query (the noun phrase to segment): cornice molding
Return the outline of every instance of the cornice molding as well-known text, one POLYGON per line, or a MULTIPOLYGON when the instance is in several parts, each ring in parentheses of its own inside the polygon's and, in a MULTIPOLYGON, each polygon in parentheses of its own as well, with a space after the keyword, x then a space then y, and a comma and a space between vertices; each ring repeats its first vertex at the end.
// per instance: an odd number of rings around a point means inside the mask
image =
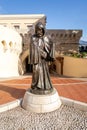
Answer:
POLYGON ((44 17, 47 17, 43 14, 15 14, 11 15, 13 14, 7 15, 3 14, 5 15, 0 15, 0 20, 11 19, 36 19, 44 17))

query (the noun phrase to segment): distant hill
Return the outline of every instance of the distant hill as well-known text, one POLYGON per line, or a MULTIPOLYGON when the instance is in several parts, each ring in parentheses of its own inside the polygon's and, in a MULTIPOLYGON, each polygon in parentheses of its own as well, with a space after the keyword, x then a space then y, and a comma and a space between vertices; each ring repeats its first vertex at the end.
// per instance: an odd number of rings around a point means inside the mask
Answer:
POLYGON ((80 44, 87 44, 87 41, 80 40, 79 43, 80 44))

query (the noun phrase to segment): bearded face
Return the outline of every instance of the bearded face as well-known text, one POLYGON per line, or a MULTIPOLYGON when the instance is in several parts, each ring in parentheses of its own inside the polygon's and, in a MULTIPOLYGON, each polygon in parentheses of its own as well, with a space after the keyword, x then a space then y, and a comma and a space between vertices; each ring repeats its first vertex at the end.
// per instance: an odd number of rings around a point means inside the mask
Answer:
POLYGON ((38 23, 35 28, 35 32, 37 37, 43 37, 43 36, 45 32, 44 27, 42 23, 38 23))
POLYGON ((38 37, 42 37, 44 35, 43 30, 42 28, 37 28, 36 33, 36 34, 38 37))

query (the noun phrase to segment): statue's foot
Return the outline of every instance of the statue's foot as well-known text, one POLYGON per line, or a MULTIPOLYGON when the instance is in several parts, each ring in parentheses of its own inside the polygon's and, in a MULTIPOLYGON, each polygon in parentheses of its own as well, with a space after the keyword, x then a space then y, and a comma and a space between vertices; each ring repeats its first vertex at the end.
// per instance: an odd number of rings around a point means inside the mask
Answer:
POLYGON ((31 88, 30 91, 31 93, 36 94, 44 95, 49 94, 53 91, 53 88, 52 88, 48 90, 44 90, 40 88, 33 88, 35 89, 31 88))

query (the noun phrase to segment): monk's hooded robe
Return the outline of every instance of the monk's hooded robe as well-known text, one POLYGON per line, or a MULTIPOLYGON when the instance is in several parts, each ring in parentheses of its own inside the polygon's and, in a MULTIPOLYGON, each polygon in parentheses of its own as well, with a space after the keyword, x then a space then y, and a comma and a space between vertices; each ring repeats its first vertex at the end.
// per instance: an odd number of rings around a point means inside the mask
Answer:
POLYGON ((48 62, 52 62, 54 58, 54 47, 55 47, 52 41, 46 36, 44 36, 40 38, 35 35, 34 34, 31 38, 30 47, 30 51, 29 60, 30 64, 34 65, 33 66, 33 70, 32 81, 31 88, 33 93, 42 94, 44 94, 46 91, 49 92, 53 90, 52 84, 50 80, 50 78, 48 66, 48 62))

